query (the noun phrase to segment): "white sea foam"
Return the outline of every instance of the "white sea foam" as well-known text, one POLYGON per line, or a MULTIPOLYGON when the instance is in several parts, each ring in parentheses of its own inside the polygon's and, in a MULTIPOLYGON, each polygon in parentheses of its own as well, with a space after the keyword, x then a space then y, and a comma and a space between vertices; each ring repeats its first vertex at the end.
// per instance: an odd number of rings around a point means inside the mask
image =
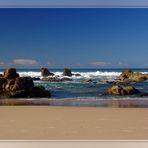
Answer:
MULTIPOLYGON (((97 71, 95 72, 73 72, 73 74, 74 74, 71 78, 75 80, 76 79, 103 79, 112 80, 114 79, 122 73, 118 72, 105 72, 97 71), (75 74, 80 74, 80 76, 75 76, 75 74)), ((41 77, 41 73, 40 72, 36 72, 31 71, 27 72, 17 72, 21 75, 19 76, 26 76, 37 77, 41 77)), ((61 74, 64 72, 61 72, 57 71, 59 72, 54 72, 55 76, 57 76, 60 78, 66 77, 61 74)))
MULTIPOLYGON (((93 72, 72 72, 74 75, 70 78, 75 79, 103 79, 112 80, 114 79, 121 74, 121 72, 117 72, 113 71, 112 72, 104 71, 105 72, 101 71, 97 71, 93 72), (75 76, 75 74, 80 74, 80 76, 75 76)), ((41 72, 29 71, 24 72, 26 71, 22 72, 17 72, 21 75, 19 76, 26 76, 37 77, 41 77, 41 72)), ((63 78, 64 76, 61 74, 64 72, 60 72, 58 71, 56 72, 52 72, 56 75, 54 76, 59 76, 59 78, 63 78)), ((141 72, 144 74, 148 74, 148 72, 141 72)), ((0 72, 0 74, 3 74, 3 72, 0 72)))
POLYGON ((41 75, 41 73, 39 72, 35 72, 32 71, 28 72, 18 72, 20 76, 27 76, 36 77, 40 77, 41 75))

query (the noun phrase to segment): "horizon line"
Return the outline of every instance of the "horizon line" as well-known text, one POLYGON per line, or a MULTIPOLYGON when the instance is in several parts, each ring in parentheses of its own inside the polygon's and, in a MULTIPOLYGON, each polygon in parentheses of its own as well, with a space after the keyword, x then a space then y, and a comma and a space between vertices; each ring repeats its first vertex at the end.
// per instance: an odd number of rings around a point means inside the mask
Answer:
POLYGON ((19 8, 17 9, 22 8, 68 8, 66 9, 71 8, 76 8, 74 9, 79 8, 85 8, 83 9, 88 8, 103 8, 101 9, 108 8, 114 8, 118 9, 123 8, 134 8, 132 9, 137 8, 148 8, 148 5, 28 5, 30 4, 26 5, 15 5, 11 4, 13 5, 0 5, 0 8, 19 8))
POLYGON ((50 68, 46 66, 42 66, 44 67, 32 68, 26 68, 12 67, 0 68, 0 70, 6 69, 9 68, 22 69, 39 69, 43 68, 54 69, 66 69, 64 68, 73 69, 148 69, 148 67, 146 68, 142 67, 144 68, 140 67, 142 68, 131 67, 133 68, 129 67, 131 68, 72 68, 68 67, 62 68, 50 68))

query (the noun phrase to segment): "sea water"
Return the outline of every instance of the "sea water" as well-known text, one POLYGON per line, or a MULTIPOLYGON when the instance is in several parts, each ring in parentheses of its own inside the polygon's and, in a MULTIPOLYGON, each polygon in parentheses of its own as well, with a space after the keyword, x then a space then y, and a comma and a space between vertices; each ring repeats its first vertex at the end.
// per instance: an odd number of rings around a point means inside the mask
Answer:
MULTIPOLYGON (((108 88, 109 88, 113 85, 110 83, 104 83, 102 82, 107 81, 111 82, 116 81, 116 79, 121 73, 123 69, 71 69, 73 74, 80 74, 80 76, 76 76, 74 75, 71 77, 72 81, 57 82, 41 81, 34 81, 34 84, 38 86, 38 85, 42 85, 48 90, 50 90, 51 94, 50 101, 51 99, 52 104, 66 105, 77 105, 98 106, 104 103, 104 102, 108 102, 111 100, 120 100, 118 101, 125 100, 148 100, 147 98, 145 98, 137 97, 137 95, 114 97, 104 95, 108 88), (84 81, 91 79, 93 83, 88 83, 84 81)), ((17 71, 20 75, 21 76, 29 76, 39 78, 41 78, 41 73, 40 69, 17 69, 17 71)), ((130 84, 130 86, 133 86, 142 92, 148 92, 148 81, 143 82, 130 84)), ((63 73, 63 69, 49 69, 50 71, 60 78, 61 78, 65 77, 61 74, 63 73)), ((131 69, 135 72, 148 73, 148 69, 131 69)), ((0 70, 0 73, 3 73, 3 70, 0 70)))

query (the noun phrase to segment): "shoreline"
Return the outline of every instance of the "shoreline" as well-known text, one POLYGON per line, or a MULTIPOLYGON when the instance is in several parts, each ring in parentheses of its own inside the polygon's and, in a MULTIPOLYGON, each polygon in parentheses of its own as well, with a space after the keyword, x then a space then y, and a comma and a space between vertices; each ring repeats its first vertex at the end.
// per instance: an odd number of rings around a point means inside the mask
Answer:
POLYGON ((123 99, 119 99, 114 98, 110 99, 99 99, 93 98, 95 99, 81 98, 66 98, 61 99, 51 98, 14 98, 9 99, 5 98, 7 99, 0 99, 0 106, 53 106, 51 107, 58 106, 65 106, 73 107, 71 106, 78 107, 98 107, 103 108, 101 107, 110 108, 148 108, 148 98, 143 98, 123 99))
POLYGON ((0 106, 0 114, 1 118, 0 123, 0 139, 3 140, 144 140, 148 139, 148 108, 111 108, 75 107, 41 106, 0 106))

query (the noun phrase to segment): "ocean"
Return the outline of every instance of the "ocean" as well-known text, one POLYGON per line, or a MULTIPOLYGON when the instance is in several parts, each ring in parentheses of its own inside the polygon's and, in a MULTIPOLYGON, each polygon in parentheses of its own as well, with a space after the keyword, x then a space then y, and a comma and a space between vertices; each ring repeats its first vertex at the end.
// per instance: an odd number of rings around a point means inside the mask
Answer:
MULTIPOLYGON (((104 95, 108 88, 109 88, 113 85, 110 83, 102 83, 106 80, 110 82, 116 81, 116 77, 120 75, 123 69, 71 69, 73 74, 80 74, 80 76, 72 76, 72 81, 57 82, 39 81, 34 81, 34 84, 38 86, 38 85, 42 85, 51 92, 51 97, 47 99, 51 100, 50 101, 50 104, 54 105, 85 106, 102 106, 110 104, 115 101, 119 103, 124 101, 129 102, 133 104, 133 102, 139 103, 143 100, 147 101, 148 99, 145 97, 138 97, 137 95, 125 96, 115 96, 117 97, 108 96, 104 95), (84 81, 91 79, 92 80, 91 84, 84 81)), ((21 76, 29 76, 39 78, 41 78, 41 74, 40 69, 17 69, 17 71, 20 75, 21 76)), ((144 81, 146 82, 136 83, 130 84, 130 86, 133 86, 142 92, 148 92, 148 81, 144 81)), ((49 69, 49 71, 53 73, 60 78, 63 78, 63 69, 49 69)), ((148 69, 131 69, 135 72, 148 73, 148 69)), ((2 74, 4 70, 0 69, 0 74, 2 74)), ((143 101, 142 104, 144 104, 143 101)))

